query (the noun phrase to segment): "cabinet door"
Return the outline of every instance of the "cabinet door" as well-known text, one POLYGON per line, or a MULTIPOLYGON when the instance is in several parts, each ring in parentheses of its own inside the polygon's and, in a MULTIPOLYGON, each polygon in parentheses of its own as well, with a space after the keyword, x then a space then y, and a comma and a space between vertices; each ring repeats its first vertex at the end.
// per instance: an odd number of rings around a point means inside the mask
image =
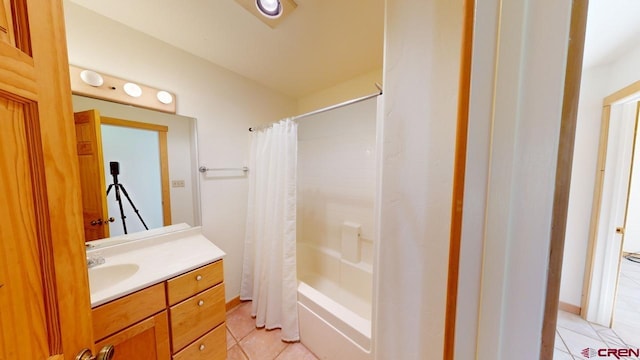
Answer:
POLYGON ((171 358, 169 343, 168 324, 167 311, 162 312, 127 328, 107 338, 96 344, 97 350, 108 344, 115 346, 115 355, 113 360, 167 360, 171 358))
POLYGON ((61 0, 0 0, 0 191, 2 199, 0 203, 0 352, 0 359, 73 359, 82 348, 93 348, 90 305, 82 226, 82 211, 79 190, 79 175, 77 166, 64 22, 61 0))

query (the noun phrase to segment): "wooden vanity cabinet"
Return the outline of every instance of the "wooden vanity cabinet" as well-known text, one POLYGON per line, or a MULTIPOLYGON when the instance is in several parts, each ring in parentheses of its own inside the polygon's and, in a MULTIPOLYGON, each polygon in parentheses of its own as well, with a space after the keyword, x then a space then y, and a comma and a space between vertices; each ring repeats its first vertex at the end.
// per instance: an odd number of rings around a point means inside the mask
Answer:
POLYGON ((115 349, 113 360, 147 359, 151 360, 162 359, 170 359, 170 354, 167 311, 165 310, 155 315, 140 322, 130 326, 96 343, 96 349, 100 349, 104 346, 109 345, 113 345, 115 349))
POLYGON ((169 332, 168 320, 165 297, 165 287, 164 282, 94 308, 92 312, 94 327, 94 334, 97 350, 110 343, 115 349, 115 354, 113 360, 142 359, 170 359, 169 332))
POLYGON ((171 326, 173 359, 193 359, 222 360, 226 359, 226 333, 225 320, 226 316, 222 261, 218 261, 167 281, 167 298, 169 302, 170 328, 171 326))
POLYGON ((201 359, 214 360, 226 360, 225 296, 223 278, 223 264, 220 260, 213 263, 97 307, 92 310, 96 348, 98 349, 107 344, 112 344, 115 348, 114 360, 138 359, 159 360, 197 360, 201 359))

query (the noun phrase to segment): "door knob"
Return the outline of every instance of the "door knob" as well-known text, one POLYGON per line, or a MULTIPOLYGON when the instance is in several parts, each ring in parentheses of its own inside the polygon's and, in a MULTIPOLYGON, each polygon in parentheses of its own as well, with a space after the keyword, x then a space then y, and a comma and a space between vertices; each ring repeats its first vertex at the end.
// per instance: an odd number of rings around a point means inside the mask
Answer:
POLYGON ((75 360, 111 360, 115 353, 115 348, 111 345, 107 345, 102 348, 96 356, 93 355, 90 349, 85 349, 81 350, 76 357, 75 360))
POLYGON ((101 218, 99 218, 90 222, 90 225, 95 226, 104 224, 108 223, 112 223, 116 220, 112 217, 109 218, 103 221, 101 218))

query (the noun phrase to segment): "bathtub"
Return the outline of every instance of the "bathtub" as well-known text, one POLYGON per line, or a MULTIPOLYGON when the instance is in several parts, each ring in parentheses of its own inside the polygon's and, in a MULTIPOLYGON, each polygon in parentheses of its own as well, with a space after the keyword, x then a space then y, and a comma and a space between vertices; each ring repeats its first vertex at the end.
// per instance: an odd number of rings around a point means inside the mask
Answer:
POLYGON ((341 259, 338 252, 305 244, 298 243, 298 272, 299 276, 298 293, 298 308, 301 342, 321 359, 336 360, 369 360, 373 358, 371 354, 371 298, 372 276, 371 266, 365 263, 354 264, 341 259))

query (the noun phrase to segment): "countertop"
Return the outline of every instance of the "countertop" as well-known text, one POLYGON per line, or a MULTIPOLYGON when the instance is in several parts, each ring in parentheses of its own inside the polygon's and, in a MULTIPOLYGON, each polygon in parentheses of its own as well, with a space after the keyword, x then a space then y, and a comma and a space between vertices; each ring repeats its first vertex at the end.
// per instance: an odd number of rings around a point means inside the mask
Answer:
POLYGON ((167 233, 124 242, 104 240, 97 245, 87 250, 87 257, 101 257, 105 258, 105 263, 88 269, 89 279, 91 290, 91 307, 95 307, 174 277, 223 258, 226 254, 208 239, 202 235, 200 227, 191 227, 186 229, 173 230, 167 233), (110 269, 123 268, 137 266, 137 271, 121 280, 113 279, 104 280, 104 274, 109 274, 110 269))

